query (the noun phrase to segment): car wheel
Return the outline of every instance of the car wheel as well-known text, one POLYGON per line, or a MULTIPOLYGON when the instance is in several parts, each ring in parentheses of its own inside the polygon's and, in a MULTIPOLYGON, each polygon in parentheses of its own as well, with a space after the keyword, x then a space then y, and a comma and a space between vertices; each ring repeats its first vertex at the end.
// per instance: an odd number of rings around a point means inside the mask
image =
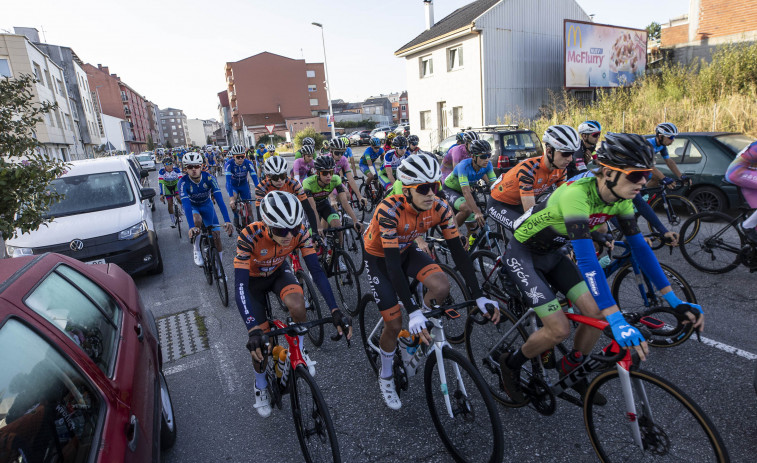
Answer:
POLYGON ((728 207, 727 199, 724 193, 718 188, 711 186, 702 186, 694 189, 687 195, 689 199, 697 208, 699 212, 724 212, 728 207))
POLYGON ((172 403, 169 390, 163 372, 159 373, 160 388, 161 414, 160 441, 161 450, 166 450, 170 448, 174 445, 176 438, 177 430, 174 413, 174 409, 172 403))
POLYGON ((159 245, 156 244, 155 253, 157 256, 158 262, 154 269, 153 268, 149 273, 154 275, 161 274, 163 271, 163 264, 162 255, 160 250, 159 245))

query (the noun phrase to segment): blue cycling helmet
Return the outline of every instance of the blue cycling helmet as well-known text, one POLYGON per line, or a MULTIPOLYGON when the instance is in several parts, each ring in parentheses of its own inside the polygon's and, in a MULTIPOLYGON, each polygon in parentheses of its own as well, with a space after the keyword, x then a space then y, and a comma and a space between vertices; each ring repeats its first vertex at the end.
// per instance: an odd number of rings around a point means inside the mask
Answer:
POLYGON ((602 131, 601 125, 596 121, 592 120, 588 120, 578 125, 578 130, 579 134, 590 134, 602 131))
POLYGON ((375 147, 381 147, 382 145, 381 139, 380 139, 376 137, 372 137, 369 142, 370 146, 375 147))

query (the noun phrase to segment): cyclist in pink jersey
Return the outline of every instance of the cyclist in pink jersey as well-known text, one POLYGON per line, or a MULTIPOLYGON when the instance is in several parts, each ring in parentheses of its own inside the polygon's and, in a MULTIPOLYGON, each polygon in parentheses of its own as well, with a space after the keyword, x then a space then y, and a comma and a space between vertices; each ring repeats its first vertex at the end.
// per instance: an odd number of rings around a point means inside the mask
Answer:
POLYGON ((471 142, 479 139, 477 132, 469 131, 463 133, 464 144, 462 144, 453 146, 444 156, 441 164, 442 176, 441 181, 444 182, 445 178, 449 175, 458 163, 463 160, 471 157, 468 151, 471 142))
POLYGON ((295 159, 292 171, 292 177, 301 183, 314 172, 314 147, 309 145, 303 145, 300 151, 302 155, 302 158, 295 159))
MULTIPOLYGON (((727 169, 725 177, 727 181, 739 187, 744 198, 751 208, 757 208, 757 140, 748 146, 737 155, 727 169)), ((757 215, 757 210, 741 224, 748 239, 752 242, 757 244, 757 215)))

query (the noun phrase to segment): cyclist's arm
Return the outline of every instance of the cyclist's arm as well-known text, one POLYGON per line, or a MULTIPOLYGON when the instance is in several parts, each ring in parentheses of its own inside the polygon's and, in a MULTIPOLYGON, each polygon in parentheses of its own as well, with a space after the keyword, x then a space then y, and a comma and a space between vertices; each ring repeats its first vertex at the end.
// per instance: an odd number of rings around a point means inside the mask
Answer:
POLYGON ((670 158, 666 158, 668 159, 665 159, 666 164, 676 178, 680 179, 682 176, 682 174, 674 160, 670 158))
POLYGON ((346 171, 345 175, 350 186, 352 190, 353 191, 354 191, 358 198, 358 200, 362 200, 362 196, 359 189, 356 184, 352 171, 346 171))
POLYGON ((319 262, 312 244, 312 240, 309 232, 305 231, 305 234, 298 247, 307 266, 313 280, 331 311, 338 308, 333 292, 326 275, 319 262))
POLYGON ((226 188, 228 196, 232 196, 232 175, 230 171, 226 169, 225 176, 225 180, 226 178, 225 185, 226 188))
POLYGON ((214 177, 210 177, 212 185, 212 193, 216 200, 217 205, 226 223, 230 222, 229 214, 221 191, 214 177))
POLYGON ((162 196, 164 196, 164 189, 163 189, 165 181, 164 181, 162 177, 159 177, 159 181, 158 179, 160 194, 162 196))
POLYGON ((237 307, 246 325, 248 331, 266 322, 266 318, 265 309, 259 304, 255 302, 251 296, 249 287, 250 281, 250 272, 249 263, 252 252, 252 245, 244 238, 245 232, 244 230, 237 240, 237 247, 234 261, 235 289, 234 291, 237 307))
POLYGON ((190 229, 195 227, 194 218, 193 218, 191 202, 190 202, 189 198, 185 198, 182 194, 181 200, 187 222, 188 228, 190 229))
POLYGON ((259 179, 255 169, 251 162, 249 168, 249 174, 253 181, 256 187, 259 183, 259 179))
POLYGON ((316 231, 318 228, 318 221, 317 215, 314 208, 311 204, 312 199, 308 198, 301 201, 304 211, 312 231, 314 226, 316 231))
POLYGON ((468 254, 465 250, 459 237, 453 237, 455 238, 445 240, 456 265, 456 270, 463 275, 465 281, 468 287, 471 291, 471 298, 476 299, 483 295, 478 282, 473 264, 468 254))
MULTIPOLYGON (((474 214, 480 214, 481 212, 473 197, 473 195, 470 187, 468 184, 464 185, 463 187, 461 179, 461 191, 467 203, 471 209, 474 214)), ((466 184, 467 180, 466 178, 466 184)))
POLYGON ((534 183, 534 179, 533 175, 524 170, 525 171, 520 172, 518 177, 519 183, 519 189, 520 197, 524 212, 527 211, 535 205, 535 198, 533 190, 534 183))
POLYGON ((662 223, 657 215, 648 203, 643 198, 640 193, 633 198, 633 204, 636 209, 653 227, 658 232, 663 235, 668 232, 667 228, 662 223))

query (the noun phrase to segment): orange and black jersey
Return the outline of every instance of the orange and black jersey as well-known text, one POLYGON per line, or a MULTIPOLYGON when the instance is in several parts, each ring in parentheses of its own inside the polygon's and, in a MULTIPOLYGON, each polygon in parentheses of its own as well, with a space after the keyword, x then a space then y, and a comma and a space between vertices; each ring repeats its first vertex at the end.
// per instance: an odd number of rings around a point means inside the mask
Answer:
POLYGON ((384 250, 390 248, 398 248, 401 253, 418 237, 434 226, 439 225, 442 231, 444 238, 448 240, 460 236, 454 220, 454 215, 450 206, 445 200, 435 197, 433 206, 427 211, 418 211, 408 202, 405 196, 397 194, 387 197, 378 205, 369 225, 364 234, 364 243, 366 252, 377 257, 384 257, 384 250))
POLYGON ((266 178, 265 180, 260 181, 255 190, 256 196, 255 204, 258 208, 264 196, 268 193, 275 190, 287 192, 293 194, 301 201, 305 201, 307 197, 300 183, 291 178, 287 177, 284 181, 283 185, 279 188, 275 188, 270 180, 266 178))
POLYGON ((309 232, 302 225, 288 246, 284 247, 276 243, 271 237, 267 228, 262 222, 254 222, 243 229, 238 236, 236 254, 234 261, 234 269, 249 269, 250 277, 259 277, 268 276, 278 268, 293 251, 299 249, 304 257, 315 253, 309 232))
POLYGON ((546 161, 546 156, 525 159, 507 172, 501 175, 491 186, 491 197, 500 202, 515 205, 522 205, 522 197, 537 197, 551 189, 555 189, 566 181, 566 171, 562 169, 550 170, 549 166, 546 161))

